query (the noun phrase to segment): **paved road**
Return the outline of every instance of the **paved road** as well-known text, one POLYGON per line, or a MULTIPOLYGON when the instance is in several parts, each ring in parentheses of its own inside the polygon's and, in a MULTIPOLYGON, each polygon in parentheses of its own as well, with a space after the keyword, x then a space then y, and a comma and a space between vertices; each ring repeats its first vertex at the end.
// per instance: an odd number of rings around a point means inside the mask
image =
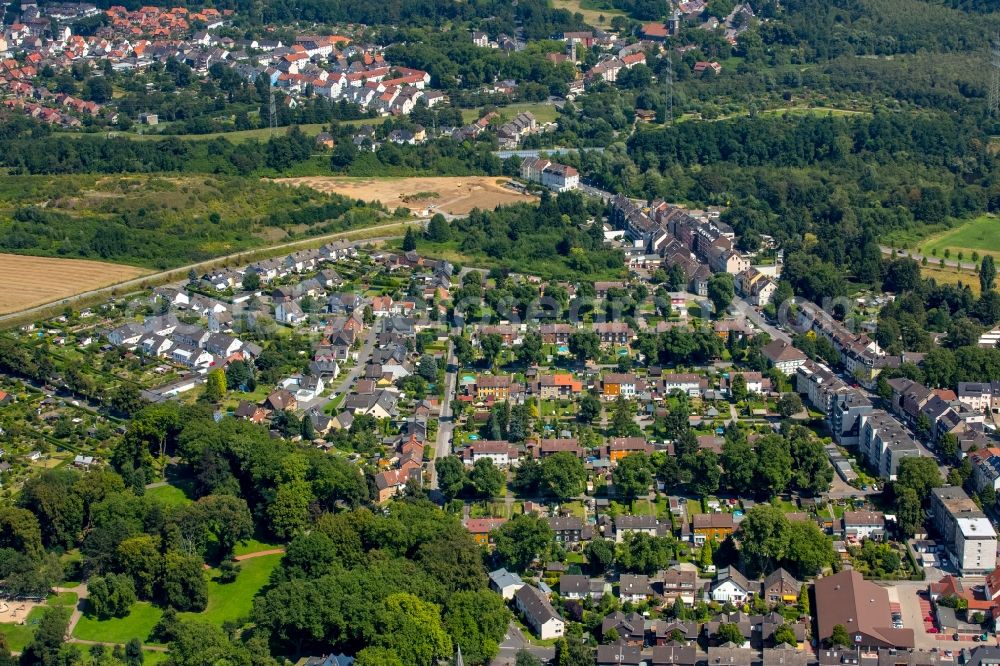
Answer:
POLYGON ((343 378, 334 390, 326 397, 319 397, 301 404, 300 407, 304 412, 314 408, 321 412, 326 406, 340 395, 348 393, 351 389, 354 383, 363 372, 372 354, 378 333, 378 321, 369 330, 359 354, 356 364, 343 378))
POLYGON ((451 442, 454 425, 451 404, 455 389, 457 378, 457 360, 454 354, 453 343, 449 339, 446 357, 445 391, 441 406, 436 444, 433 459, 430 464, 430 488, 436 491, 438 487, 437 482, 436 469, 434 462, 438 458, 447 456, 451 454, 451 442))
POLYGON ((526 650, 546 663, 555 658, 555 649, 550 647, 542 647, 532 645, 515 623, 510 622, 506 636, 500 646, 497 662, 513 664, 519 651, 526 650))
POLYGON ((764 316, 745 300, 741 298, 738 298, 733 301, 732 307, 752 322, 762 330, 768 333, 773 341, 775 339, 791 342, 791 336, 781 329, 775 326, 770 324, 765 320, 764 316))
MULTIPOLYGON (((83 300, 103 296, 111 297, 116 292, 142 289, 154 284, 160 284, 185 278, 191 269, 197 271, 230 262, 238 262, 243 259, 248 263, 263 251, 268 251, 306 247, 366 231, 395 227, 405 222, 405 220, 365 228, 335 233, 287 243, 235 253, 167 270, 149 274, 133 279, 80 293, 61 300, 57 299, 48 303, 15 312, 0 315, 0 327, 7 321, 19 320, 23 317, 44 312, 56 304, 70 305, 83 300)), ((357 244, 375 243, 399 237, 397 236, 382 236, 357 241, 357 244)), ((419 225, 426 225, 427 220, 421 219, 412 222, 419 225)))
MULTIPOLYGON (((960 264, 962 269, 967 271, 976 272, 979 270, 979 265, 973 262, 960 262, 954 259, 944 259, 945 267, 958 268, 960 264)), ((896 249, 897 256, 902 256, 909 257, 920 262, 926 257, 923 255, 909 250, 901 249, 896 249)), ((928 263, 928 267, 940 267, 940 263, 943 257, 926 256, 928 263)), ((892 256, 893 248, 886 246, 880 246, 881 252, 885 255, 892 256)))

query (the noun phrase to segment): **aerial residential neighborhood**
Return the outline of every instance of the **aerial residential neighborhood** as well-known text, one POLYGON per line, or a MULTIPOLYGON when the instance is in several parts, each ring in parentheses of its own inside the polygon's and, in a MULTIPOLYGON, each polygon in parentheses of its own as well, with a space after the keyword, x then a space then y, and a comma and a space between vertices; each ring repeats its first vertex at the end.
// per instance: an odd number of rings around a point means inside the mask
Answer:
POLYGON ((934 666, 1000 664, 1000 305, 995 261, 1000 257, 1000 7, 988 0, 517 0, 280 1, 126 5, 25 0, 0 4, 0 496, 0 666, 544 666, 934 666))

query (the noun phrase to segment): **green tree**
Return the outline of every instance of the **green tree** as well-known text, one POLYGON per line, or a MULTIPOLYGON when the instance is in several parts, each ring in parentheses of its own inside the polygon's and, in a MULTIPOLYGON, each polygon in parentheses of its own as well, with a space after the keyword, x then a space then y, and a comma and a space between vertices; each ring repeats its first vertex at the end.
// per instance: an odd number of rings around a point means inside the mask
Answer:
POLYGON ((774 632, 774 642, 779 645, 783 643, 793 646, 796 646, 798 642, 796 636, 794 629, 786 623, 779 626, 774 632))
POLYGON ((485 458, 476 461, 470 474, 469 479, 479 495, 486 498, 498 497, 501 493, 505 480, 505 476, 502 470, 495 466, 491 459, 485 458))
POLYGON ((988 254, 983 257, 980 267, 979 276, 982 294, 992 291, 995 285, 996 275, 995 259, 988 254))
POLYGON ((20 663, 24 666, 55 666, 62 663, 59 659, 64 637, 68 628, 70 617, 69 609, 61 606, 55 606, 47 609, 42 617, 35 630, 33 638, 21 655, 20 663))
POLYGON ((442 624, 440 606, 424 601, 410 593, 397 593, 387 597, 375 614, 375 633, 370 638, 373 645, 384 647, 395 652, 403 663, 418 666, 433 666, 440 659, 450 656, 453 650, 451 639, 442 624))
POLYGON ((618 495, 631 504, 638 496, 647 494, 653 481, 648 458, 645 454, 635 453, 620 459, 612 473, 612 481, 618 495))
POLYGON ((748 574, 754 576, 773 570, 776 563, 784 557, 788 549, 790 536, 790 525, 783 512, 777 507, 762 504, 751 508, 744 517, 739 529, 739 538, 741 550, 748 567, 748 574))
POLYGON ((416 236, 411 226, 408 226, 406 230, 402 244, 402 250, 405 252, 416 250, 417 245, 416 236))
POLYGON ((77 472, 69 469, 53 469, 29 477, 25 482, 20 494, 19 504, 37 517, 40 526, 42 539, 47 546, 69 548, 74 547, 83 528, 84 510, 82 499, 73 489, 78 476, 77 472))
POLYGON ((200 558, 175 552, 168 552, 164 559, 164 570, 161 586, 161 592, 164 603, 175 608, 180 611, 203 611, 207 604, 207 584, 202 566, 203 562, 200 558))
POLYGON ((801 578, 810 578, 822 572, 825 568, 833 565, 836 557, 830 538, 812 521, 796 521, 790 523, 788 529, 788 543, 784 557, 786 565, 801 578))
POLYGON ((515 353, 518 360, 522 363, 528 366, 535 365, 541 362, 542 358, 542 339, 540 335, 533 331, 528 331, 524 336, 520 345, 516 348, 515 353))
POLYGON ((126 666, 142 666, 144 659, 144 653, 141 641, 137 638, 132 638, 126 643, 125 650, 125 662, 126 666))
POLYGON ((722 643, 731 642, 737 645, 743 645, 746 640, 738 625, 734 623, 722 623, 717 630, 717 637, 722 643))
POLYGON ((381 647, 369 646, 357 653, 354 666, 405 666, 401 659, 392 649, 381 647))
POLYGON ((436 358, 427 354, 423 354, 420 359, 417 366, 417 374, 425 380, 429 382, 434 382, 437 378, 438 368, 436 358))
POLYGON ((206 378, 205 399, 212 403, 216 404, 220 402, 225 398, 227 382, 224 370, 218 368, 209 372, 206 378))
POLYGON ((278 537, 287 539, 307 526, 309 518, 309 507, 314 498, 310 484, 303 480, 294 480, 278 486, 273 502, 268 506, 267 511, 272 530, 278 537))
POLYGON ((451 230, 446 218, 440 213, 436 213, 430 220, 427 227, 427 238, 433 242, 439 243, 448 242, 451 238, 451 230))
POLYGON ((845 626, 841 624, 837 624, 833 627, 831 635, 829 638, 829 643, 834 647, 849 647, 852 643, 849 635, 845 626))
POLYGON ((509 567, 516 571, 523 571, 537 558, 547 553, 554 540, 554 533, 546 521, 533 514, 521 514, 508 521, 493 532, 496 555, 509 567))
POLYGON ((516 653, 515 666, 544 666, 542 661, 523 648, 516 653))
POLYGON ((633 405, 620 394, 616 399, 612 411, 612 416, 609 430, 612 435, 618 437, 629 436, 637 433, 638 427, 634 420, 634 414, 633 405))
POLYGON ((512 616, 499 595, 487 590, 457 592, 446 599, 443 617, 443 625, 454 643, 461 646, 464 661, 470 664, 485 664, 497 655, 512 616))
POLYGON ((692 493, 699 497, 706 497, 718 492, 721 475, 718 456, 711 450, 700 450, 696 453, 685 456, 681 463, 689 479, 688 485, 692 493))
POLYGON ((772 497, 787 490, 793 475, 793 460, 788 441, 779 434, 770 434, 761 438, 757 444, 757 471, 759 488, 769 493, 772 497))
POLYGON ((740 403, 747 399, 749 394, 746 379, 742 373, 732 375, 730 383, 730 394, 735 403, 740 403))
POLYGON ((439 488, 446 498, 453 499, 461 493, 464 487, 466 480, 466 473, 464 464, 457 456, 448 456, 435 460, 435 467, 439 488))
POLYGON ((810 609, 810 605, 808 587, 806 584, 802 584, 801 586, 797 604, 797 608, 801 616, 809 616, 811 612, 810 609))
POLYGON ((777 403, 778 413, 784 418, 789 418, 799 413, 803 410, 803 403, 798 394, 791 392, 782 394, 777 403))
POLYGON ((583 461, 571 452, 567 451, 561 451, 541 459, 541 484, 545 491, 560 500, 570 499, 583 493, 586 487, 587 473, 583 461))
POLYGON ((38 520, 32 512, 26 509, 7 505, 0 505, 0 550, 10 549, 32 558, 40 557, 43 551, 41 531, 38 520))
POLYGON ((578 402, 577 409, 577 419, 584 423, 591 423, 600 416, 602 408, 602 404, 599 398, 591 392, 585 392, 578 402))
POLYGON ((895 510, 900 529, 906 536, 911 537, 922 531, 924 518, 920 497, 913 487, 903 486, 896 489, 895 495, 895 510))
POLYGON ((132 606, 137 600, 134 583, 129 576, 110 573, 104 576, 94 576, 88 582, 88 605, 91 613, 99 619, 105 620, 114 617, 125 617, 130 611, 132 606))
POLYGON ((913 488, 922 504, 927 499, 932 488, 941 487, 943 483, 938 465, 935 459, 931 457, 920 456, 903 458, 899 463, 896 484, 896 488, 913 488))
POLYGON ((596 359, 600 354, 600 339, 594 331, 578 331, 570 334, 568 344, 570 353, 580 361, 584 361, 588 359, 596 359))
POLYGON ((493 367, 505 345, 501 336, 497 334, 488 334, 480 337, 480 350, 485 364, 489 367, 493 367))
POLYGON ((259 274, 253 270, 246 270, 242 279, 242 289, 249 292, 255 292, 260 288, 261 282, 259 274))
POLYGON ((109 399, 109 403, 112 409, 127 416, 134 416, 146 404, 137 385, 131 383, 123 382, 117 388, 112 391, 109 399))
POLYGON ((598 575, 604 574, 609 571, 614 562, 615 556, 615 545, 611 540, 600 538, 595 538, 586 544, 584 551, 588 563, 592 572, 598 575))
POLYGON ((632 532, 627 534, 623 542, 619 544, 616 553, 616 561, 623 570, 642 574, 651 575, 666 567, 674 556, 675 544, 672 538, 666 537, 655 537, 645 533, 637 532, 632 532))
POLYGON ((716 273, 709 279, 707 294, 715 309, 716 316, 720 316, 724 315, 735 296, 734 277, 728 273, 716 273))
POLYGON ((727 485, 735 492, 739 494, 745 494, 753 491, 757 464, 756 454, 751 446, 747 442, 745 437, 727 438, 723 444, 721 462, 727 485))

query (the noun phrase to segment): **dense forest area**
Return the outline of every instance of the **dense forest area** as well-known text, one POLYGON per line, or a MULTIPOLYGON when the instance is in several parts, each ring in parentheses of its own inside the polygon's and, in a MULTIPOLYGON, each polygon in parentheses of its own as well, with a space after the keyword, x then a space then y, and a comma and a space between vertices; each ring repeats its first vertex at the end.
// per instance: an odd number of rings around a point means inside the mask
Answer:
MULTIPOLYGON (((922 0, 782 0, 783 11, 776 22, 763 24, 761 31, 766 43, 782 45, 804 50, 811 59, 823 60, 846 54, 863 55, 886 55, 917 52, 921 50, 942 51, 984 51, 1000 25, 996 4, 988 2, 964 2, 976 5, 981 12, 992 10, 992 14, 976 16, 941 4, 922 0)), ((964 3, 960 0, 950 3, 957 6, 964 3)))
POLYGON ((602 211, 600 204, 588 203, 579 193, 569 192, 553 196, 547 191, 543 191, 539 205, 518 204, 491 211, 474 210, 468 217, 454 220, 447 235, 431 239, 456 248, 463 254, 491 266, 517 272, 526 271, 551 278, 598 279, 602 276, 620 275, 623 270, 623 258, 620 251, 604 247, 602 226, 592 222, 602 211))
MULTIPOLYGON (((65 579, 87 575, 90 589, 88 613, 104 619, 126 615, 136 600, 151 602, 163 615, 146 640, 169 645, 174 666, 213 663, 273 665, 272 653, 295 658, 307 651, 348 650, 363 663, 429 665, 453 654, 453 641, 461 644, 469 664, 480 664, 496 654, 511 615, 500 597, 486 590, 486 572, 479 547, 457 519, 420 498, 398 502, 383 513, 367 510, 372 478, 345 458, 271 437, 266 428, 230 418, 215 423, 209 410, 168 403, 139 411, 112 458, 113 468, 83 472, 71 469, 49 470, 36 475, 24 486, 16 505, 0 505, 0 573, 7 587, 32 596, 65 579), (288 544, 286 553, 251 613, 222 627, 179 613, 204 611, 208 599, 205 563, 217 565, 222 586, 233 582, 241 566, 231 558, 238 543, 254 536, 288 544), (171 455, 194 481, 190 504, 168 505, 145 495, 144 484, 158 477, 158 460, 171 455), (78 549, 83 559, 67 571, 57 555, 68 549, 78 549)), ((73 663, 78 647, 61 644, 69 614, 49 610, 45 622, 59 625, 54 638, 41 626, 22 663, 73 663)), ((346 436, 348 440, 373 439, 373 424, 361 418, 346 436)))
MULTIPOLYGON (((222 137, 200 140, 187 140, 171 136, 155 140, 138 140, 121 137, 110 138, 97 135, 71 136, 55 134, 46 126, 20 116, 11 116, 8 121, 0 124, 0 166, 10 168, 12 174, 139 173, 170 172, 245 175, 277 175, 311 160, 316 162, 311 172, 326 173, 330 170, 351 175, 498 175, 503 167, 502 161, 492 154, 497 142, 489 134, 474 142, 459 143, 447 138, 418 145, 400 145, 385 141, 376 151, 360 150, 350 141, 357 128, 351 125, 336 125, 332 131, 341 142, 331 156, 317 155, 313 138, 306 135, 296 126, 265 141, 252 140, 236 143, 222 137)), ((413 127, 413 122, 401 121, 397 123, 386 123, 378 136, 383 138, 390 127, 413 127)))
POLYGON ((744 249, 755 249, 762 234, 776 238, 786 249, 785 274, 800 295, 813 298, 846 294, 847 278, 877 285, 882 271, 877 239, 893 232, 943 224, 951 217, 959 218, 1000 209, 1000 175, 996 157, 987 149, 988 137, 974 125, 945 115, 879 113, 838 118, 830 115, 762 116, 707 123, 679 123, 673 127, 636 132, 623 152, 617 148, 600 153, 581 154, 580 169, 609 189, 641 197, 661 197, 669 201, 686 200, 701 205, 729 205, 724 219, 734 227, 744 249))

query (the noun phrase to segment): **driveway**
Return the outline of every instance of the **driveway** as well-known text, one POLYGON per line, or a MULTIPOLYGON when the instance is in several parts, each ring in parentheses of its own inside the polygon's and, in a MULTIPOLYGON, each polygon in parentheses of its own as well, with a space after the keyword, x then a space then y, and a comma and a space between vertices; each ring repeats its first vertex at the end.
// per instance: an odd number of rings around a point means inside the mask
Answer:
POLYGON ((358 361, 340 381, 328 397, 318 397, 313 400, 302 403, 298 406, 302 411, 307 412, 312 409, 322 412, 325 407, 340 395, 349 393, 354 383, 364 370, 371 356, 378 333, 378 321, 370 329, 358 356, 358 361))

